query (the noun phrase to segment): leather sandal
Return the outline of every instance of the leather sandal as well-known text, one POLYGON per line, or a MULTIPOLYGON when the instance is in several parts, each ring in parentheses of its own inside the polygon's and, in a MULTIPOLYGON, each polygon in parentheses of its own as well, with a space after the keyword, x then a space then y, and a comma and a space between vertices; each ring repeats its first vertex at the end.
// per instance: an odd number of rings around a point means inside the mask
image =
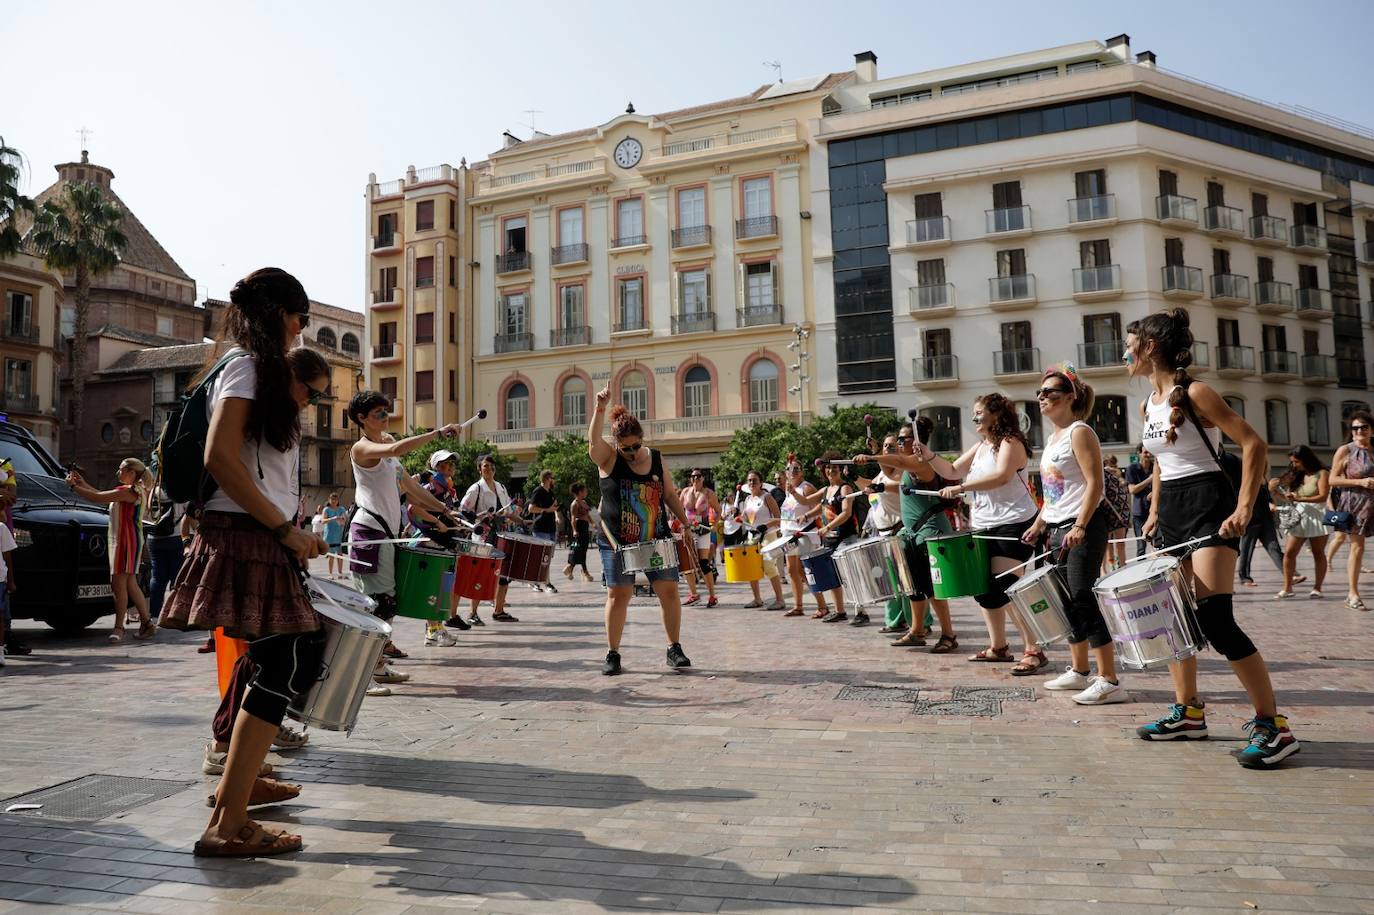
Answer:
POLYGON ((988 647, 969 657, 968 662, 1012 662, 1016 660, 1009 650, 1009 645, 1004 645, 1000 647, 988 647))
POLYGON ((1023 653, 1022 658, 1011 671, 1012 676, 1030 676, 1049 664, 1049 660, 1042 650, 1028 650, 1023 653))
POLYGON ((301 837, 284 832, 278 833, 269 832, 257 823, 250 820, 239 830, 234 839, 222 842, 197 841, 193 847, 195 857, 264 857, 300 851, 302 845, 301 837))
POLYGON ((889 643, 892 647, 915 647, 924 646, 927 644, 923 635, 914 633, 909 631, 899 638, 889 643))
MULTIPOLYGON (((301 791, 301 786, 272 779, 259 777, 255 779, 248 803, 250 807, 281 803, 298 797, 301 791)), ((212 808, 216 805, 217 795, 213 793, 207 797, 206 806, 212 808)))
POLYGON ((783 617, 794 617, 804 615, 804 610, 799 607, 794 607, 784 612, 783 617))
POLYGON ((932 648, 930 653, 934 653, 938 654, 949 653, 958 648, 958 643, 957 636, 942 634, 932 648))

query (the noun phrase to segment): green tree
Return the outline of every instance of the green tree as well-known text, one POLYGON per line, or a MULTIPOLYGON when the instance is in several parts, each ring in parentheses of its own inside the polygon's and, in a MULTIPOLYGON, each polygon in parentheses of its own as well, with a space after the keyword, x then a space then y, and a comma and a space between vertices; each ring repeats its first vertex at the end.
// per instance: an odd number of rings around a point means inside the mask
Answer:
POLYGON ((23 171, 23 158, 17 150, 6 145, 4 139, 0 136, 0 258, 11 257, 21 249, 22 236, 19 230, 17 216, 35 211, 33 201, 20 193, 20 181, 23 171))
POLYGON ((545 469, 554 473, 554 492, 559 504, 565 506, 571 502, 570 486, 581 481, 588 489, 588 497, 594 505, 599 499, 598 483, 599 473, 588 453, 588 442, 584 436, 574 433, 547 436, 537 449, 535 457, 529 467, 526 486, 528 497, 539 485, 539 475, 545 469))
MULTIPOLYGON (((715 465, 715 480, 718 493, 728 495, 736 484, 743 481, 750 470, 757 470, 770 482, 784 468, 788 454, 793 453, 801 461, 807 479, 819 486, 823 481, 813 461, 825 451, 833 448, 846 457, 866 452, 864 415, 871 415, 873 436, 879 441, 887 434, 896 431, 904 420, 874 403, 848 407, 832 406, 829 413, 816 418, 810 426, 802 427, 787 419, 774 419, 737 432, 715 465)), ((876 475, 876 464, 856 469, 866 476, 876 475)))
MULTIPOLYGON (((504 485, 509 484, 514 463, 510 457, 499 453, 495 446, 484 440, 477 440, 458 443, 445 439, 436 439, 413 451, 401 459, 404 469, 413 476, 429 469, 429 458, 435 451, 446 450, 454 452, 456 465, 454 484, 460 495, 480 477, 477 467, 477 459, 485 454, 492 454, 496 465, 496 480, 504 485)), ((413 435, 428 431, 421 429, 412 429, 409 434, 413 435)))
POLYGON ((31 242, 52 269, 75 275, 75 316, 71 371, 74 427, 80 428, 83 421, 91 279, 115 268, 128 244, 122 229, 123 211, 113 202, 105 198, 98 186, 91 183, 68 183, 55 200, 48 200, 37 212, 31 242))

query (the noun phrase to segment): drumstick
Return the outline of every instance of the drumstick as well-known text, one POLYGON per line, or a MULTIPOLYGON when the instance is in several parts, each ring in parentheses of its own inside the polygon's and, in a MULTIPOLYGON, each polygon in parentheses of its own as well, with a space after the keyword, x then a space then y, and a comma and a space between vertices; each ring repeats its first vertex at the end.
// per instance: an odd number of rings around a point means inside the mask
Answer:
POLYGON ((819 458, 814 461, 815 467, 820 467, 824 465, 841 466, 851 466, 855 463, 853 460, 843 459, 839 459, 826 461, 819 458))
POLYGON ((1124 543, 1145 540, 1144 536, 1129 536, 1121 538, 1109 539, 1108 543, 1124 543))
POLYGON ((940 497, 942 492, 935 490, 928 490, 912 488, 903 488, 902 493, 910 495, 917 495, 933 497, 940 497))
POLYGON ((470 426, 475 422, 481 419, 485 419, 487 415, 487 411, 482 407, 475 415, 460 423, 458 427, 460 430, 465 429, 470 426))
POLYGON ((1128 559, 1127 564, 1143 559, 1150 558, 1159 554, 1197 545, 1213 539, 1213 536, 1208 536, 1195 538, 1172 546, 1163 547, 1146 553, 1140 556, 1128 559))
POLYGON ((1006 570, 994 576, 994 578, 1009 575, 1033 563, 1050 555, 1055 550, 1048 550, 1036 556, 1035 556, 1023 563, 1006 570))
POLYGON ((978 535, 974 534, 973 539, 983 540, 1015 542, 1019 543, 1022 542, 1020 538, 1012 537, 978 535))
POLYGON ((341 546, 365 545, 400 544, 407 544, 422 541, 429 541, 430 538, 418 535, 415 537, 386 539, 376 540, 355 540, 342 542, 341 546))

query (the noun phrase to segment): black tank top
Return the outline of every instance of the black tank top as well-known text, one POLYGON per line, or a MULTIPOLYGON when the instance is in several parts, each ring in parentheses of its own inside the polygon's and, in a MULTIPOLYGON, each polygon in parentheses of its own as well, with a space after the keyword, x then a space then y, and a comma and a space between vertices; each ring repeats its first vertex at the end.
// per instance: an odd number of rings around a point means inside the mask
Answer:
POLYGON ((650 449, 651 464, 647 474, 637 474, 617 449, 615 462, 610 475, 599 479, 602 498, 600 511, 605 524, 622 545, 668 537, 667 521, 663 506, 664 480, 661 454, 656 449, 650 449))
MULTIPOLYGON (((833 488, 835 493, 834 497, 825 499, 824 506, 824 512, 826 523, 830 523, 844 512, 845 508, 844 485, 833 488)), ((833 528, 829 537, 837 541, 842 541, 857 534, 857 525, 852 511, 850 517, 839 526, 833 528)), ((833 487, 827 487, 828 493, 833 487)))

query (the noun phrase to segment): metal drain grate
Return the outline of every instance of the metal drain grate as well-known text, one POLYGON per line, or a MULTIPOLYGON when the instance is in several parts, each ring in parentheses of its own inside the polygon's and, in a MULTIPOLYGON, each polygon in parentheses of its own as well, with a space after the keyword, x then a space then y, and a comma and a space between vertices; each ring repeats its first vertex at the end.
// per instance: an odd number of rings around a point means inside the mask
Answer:
POLYGON ((900 687, 876 686, 859 686, 849 685, 842 688, 836 698, 840 700, 871 702, 888 702, 911 703, 916 701, 919 690, 900 687))
POLYGON ((1001 687, 974 687, 958 686, 953 688, 951 695, 953 699, 981 699, 1005 701, 1035 701, 1035 688, 1001 687))
POLYGON ((42 804, 38 810, 18 811, 10 815, 49 819, 97 821, 151 802, 167 798, 184 790, 193 783, 178 781, 104 775, 90 775, 0 802, 0 811, 16 804, 42 804))
POLYGON ((1000 703, 995 699, 969 698, 964 699, 930 700, 918 700, 914 707, 914 714, 927 716, 968 717, 992 717, 1000 714, 1000 703))

